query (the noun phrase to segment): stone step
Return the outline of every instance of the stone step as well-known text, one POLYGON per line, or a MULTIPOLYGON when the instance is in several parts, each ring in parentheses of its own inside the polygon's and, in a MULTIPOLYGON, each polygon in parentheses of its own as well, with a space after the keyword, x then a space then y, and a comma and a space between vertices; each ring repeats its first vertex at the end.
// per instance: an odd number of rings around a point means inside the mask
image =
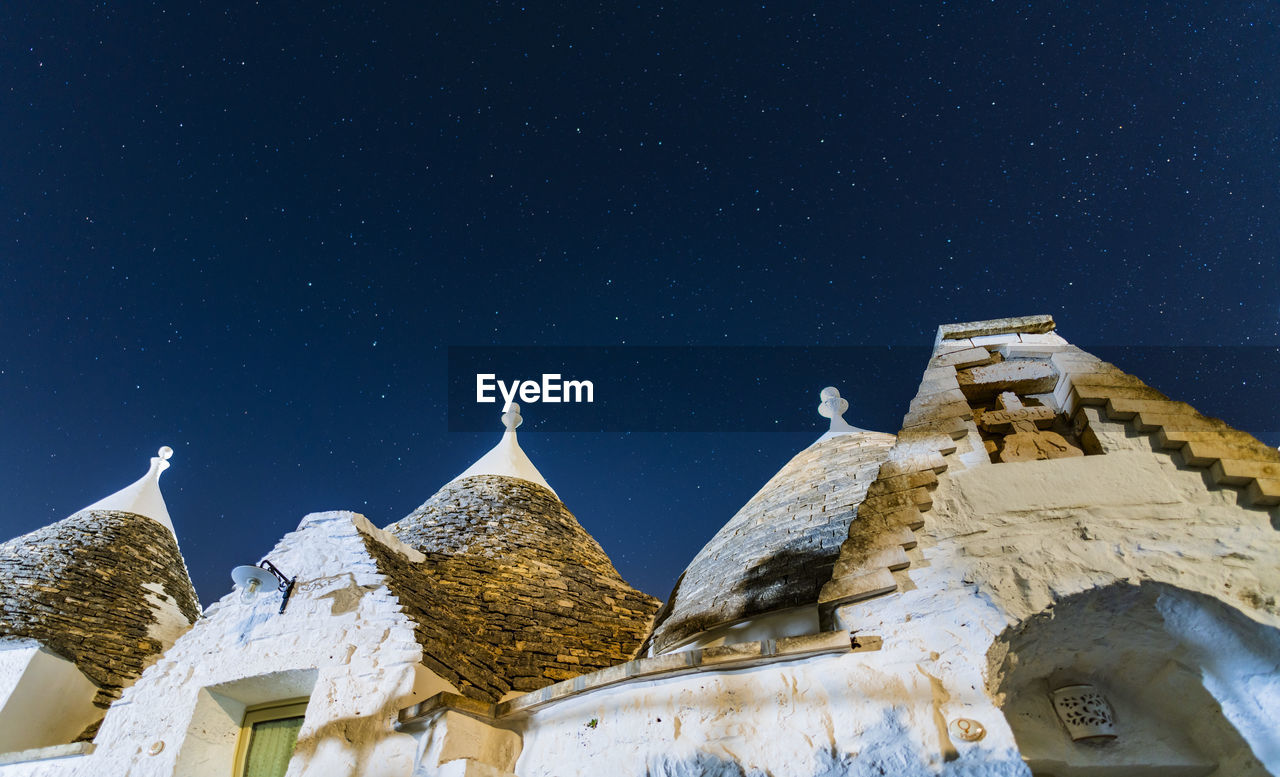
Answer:
MULTIPOLYGON (((1135 377, 1115 368, 1099 369, 1095 365, 1093 369, 1079 370, 1069 370, 1071 384, 1081 388, 1090 387, 1128 387, 1149 388, 1144 382, 1135 377)), ((1055 362, 1062 361, 1055 358, 1055 362)))
POLYGON ((879 496, 868 497, 864 501, 861 509, 869 509, 878 512, 892 512, 915 507, 920 510, 927 510, 932 507, 933 500, 930 490, 924 486, 905 491, 895 492, 879 496))
POLYGON ((936 452, 927 454, 916 454, 906 455, 901 458, 892 458, 881 466, 879 476, 884 478, 928 470, 938 473, 945 471, 948 465, 944 457, 936 452))
POLYGON ((854 602, 897 591, 897 583, 888 569, 879 569, 870 573, 856 576, 833 579, 824 585, 819 596, 818 604, 830 606, 854 602))
POLYGON ((1186 414, 1167 414, 1155 412, 1144 411, 1137 414, 1130 420, 1139 431, 1156 431, 1160 429, 1166 429, 1192 431, 1201 431, 1222 430, 1222 425, 1202 416, 1186 414))
POLYGON ((857 560, 844 554, 837 560, 832 572, 832 579, 836 579, 869 574, 880 569, 897 570, 904 569, 910 566, 910 561, 901 545, 896 544, 890 547, 874 551, 865 559, 857 560))
POLYGON ((1087 386, 1081 387, 1073 385, 1070 392, 1071 406, 1086 405, 1106 405, 1109 401, 1119 399, 1158 401, 1168 401, 1163 395, 1149 388, 1126 386, 1094 387, 1087 386))
POLYGON ((1108 397, 1106 404, 1106 410, 1109 417, 1116 420, 1129 420, 1140 413, 1154 413, 1164 415, 1188 415, 1199 418, 1200 414, 1189 404, 1168 400, 1160 400, 1117 397, 1108 397))
POLYGON ((1280 463, 1280 451, 1268 446, 1247 433, 1228 427, 1223 427, 1212 430, 1200 430, 1194 431, 1162 428, 1157 431, 1157 440, 1163 449, 1179 449, 1190 441, 1221 443, 1249 452, 1245 455, 1238 455, 1231 458, 1280 463))
POLYGON ((1210 474, 1215 483, 1236 486, 1246 485, 1251 481, 1257 479, 1280 479, 1280 463, 1225 458, 1214 461, 1210 465, 1210 474))
POLYGON ((881 496, 899 491, 906 491, 923 486, 932 488, 938 485, 938 477, 930 468, 919 472, 909 472, 905 474, 888 477, 881 475, 867 490, 867 496, 881 496))
POLYGON ((1274 478, 1257 478, 1249 483, 1245 489, 1245 495, 1250 504, 1257 506, 1269 506, 1280 505, 1280 479, 1274 478))
POLYGON ((1190 466, 1199 467, 1208 467, 1222 459, 1239 458, 1240 449, 1236 446, 1228 445, 1221 442, 1202 441, 1189 441, 1182 447, 1181 454, 1184 462, 1190 466))
POLYGON ((915 533, 907 526, 903 525, 890 530, 885 534, 886 538, 891 537, 893 541, 901 545, 902 548, 908 550, 917 547, 917 541, 915 533))
POLYGON ((1253 446, 1240 444, 1231 442, 1228 437, 1217 441, 1203 440, 1188 441, 1180 450, 1184 461, 1191 466, 1204 467, 1210 466, 1217 460, 1236 460, 1244 462, 1256 462, 1262 464, 1275 462, 1259 461, 1259 457, 1255 455, 1253 446))

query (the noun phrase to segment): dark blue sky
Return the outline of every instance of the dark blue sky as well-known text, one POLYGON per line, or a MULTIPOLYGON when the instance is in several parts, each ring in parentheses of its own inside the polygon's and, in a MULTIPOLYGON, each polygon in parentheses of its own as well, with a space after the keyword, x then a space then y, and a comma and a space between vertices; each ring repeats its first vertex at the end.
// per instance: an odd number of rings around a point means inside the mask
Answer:
POLYGON ((1064 336, 1080 345, 1235 346, 1117 362, 1171 395, 1280 444, 1274 412, 1280 320, 1280 6, 1269 3, 1060 3, 651 5, 388 4, 8 3, 0 10, 0 490, 8 499, 0 534, 13 536, 62 517, 137 478, 159 444, 177 449, 164 490, 200 596, 207 603, 230 589, 229 568, 254 561, 309 510, 352 508, 382 525, 403 516, 495 442, 501 426, 486 434, 447 432, 449 346, 645 345, 914 346, 889 364, 839 360, 810 374, 787 375, 795 413, 774 432, 720 399, 741 395, 772 365, 744 362, 736 380, 680 384, 690 411, 725 414, 721 432, 557 432, 555 408, 526 406, 525 450, 633 584, 663 597, 691 555, 777 468, 820 433, 816 392, 828 383, 847 388, 853 424, 895 432, 938 323, 1021 314, 1053 313, 1064 336))

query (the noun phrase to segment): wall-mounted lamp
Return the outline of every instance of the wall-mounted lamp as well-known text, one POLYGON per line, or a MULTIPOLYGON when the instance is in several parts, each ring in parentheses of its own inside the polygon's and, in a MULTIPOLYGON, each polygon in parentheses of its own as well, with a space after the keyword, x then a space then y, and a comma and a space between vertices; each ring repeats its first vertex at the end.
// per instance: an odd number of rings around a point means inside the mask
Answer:
POLYGON ((231 575, 235 583, 241 590, 241 602, 250 603, 258 593, 269 590, 270 586, 274 585, 275 590, 282 592, 282 600, 278 613, 284 612, 297 578, 289 578, 265 557, 255 566, 247 565, 234 568, 231 575))

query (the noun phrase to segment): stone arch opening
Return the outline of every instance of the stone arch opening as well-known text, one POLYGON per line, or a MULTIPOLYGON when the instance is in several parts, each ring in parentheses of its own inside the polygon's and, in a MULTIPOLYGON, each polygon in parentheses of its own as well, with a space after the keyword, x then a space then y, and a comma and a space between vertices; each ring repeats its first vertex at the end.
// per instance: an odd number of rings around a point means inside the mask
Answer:
MULTIPOLYGON (((988 652, 988 690, 1005 715, 1025 760, 1036 777, 1108 777, 1113 776, 1214 777, 1265 775, 1280 771, 1280 737, 1273 724, 1280 712, 1280 630, 1258 623, 1212 597, 1146 581, 1139 585, 1120 583, 1070 596, 1002 632, 988 652), (1113 714, 1113 736, 1068 728, 1068 714, 1056 711, 1052 692, 1063 687, 1088 685, 1106 702, 1086 702, 1113 714)), ((1088 694, 1078 688, 1067 695, 1088 694)))

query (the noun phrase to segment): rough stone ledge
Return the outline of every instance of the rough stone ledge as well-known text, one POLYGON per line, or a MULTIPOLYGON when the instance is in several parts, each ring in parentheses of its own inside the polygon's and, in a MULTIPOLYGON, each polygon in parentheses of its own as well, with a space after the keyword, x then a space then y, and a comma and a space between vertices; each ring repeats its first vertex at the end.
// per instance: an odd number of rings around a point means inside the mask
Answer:
POLYGON ((879 637, 867 635, 852 637, 845 629, 810 635, 758 641, 667 654, 630 661, 566 680, 500 703, 490 704, 447 692, 437 694, 424 701, 401 710, 396 725, 398 731, 421 723, 446 709, 491 721, 523 715, 568 698, 633 680, 654 679, 693 673, 714 667, 718 671, 818 656, 879 649, 882 643, 879 637))
POLYGON ((75 743, 56 745, 6 753, 0 753, 0 766, 29 762, 48 760, 87 755, 94 751, 95 745, 91 742, 75 742, 75 743))
POLYGON ((1056 325, 1051 315, 1032 315, 971 322, 954 323, 939 326, 940 340, 956 340, 985 335, 1018 333, 1041 334, 1053 331, 1056 325))

